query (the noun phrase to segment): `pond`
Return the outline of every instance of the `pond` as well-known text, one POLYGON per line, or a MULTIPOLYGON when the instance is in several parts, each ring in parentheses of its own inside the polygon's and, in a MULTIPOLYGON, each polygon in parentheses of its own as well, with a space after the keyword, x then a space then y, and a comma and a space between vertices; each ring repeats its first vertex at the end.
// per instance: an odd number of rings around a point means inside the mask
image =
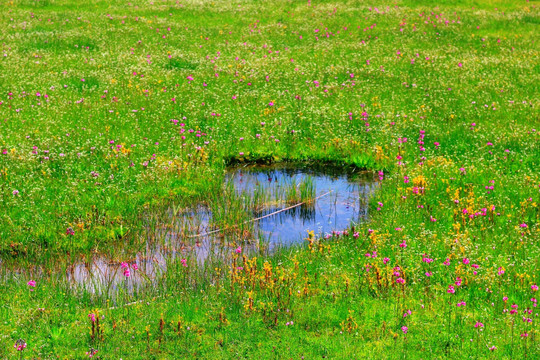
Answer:
POLYGON ((269 166, 249 166, 229 168, 225 176, 224 193, 219 195, 224 199, 212 207, 200 205, 190 209, 171 211, 170 223, 163 226, 155 236, 163 240, 158 245, 149 243, 136 256, 123 264, 119 261, 112 261, 105 257, 95 257, 92 261, 74 264, 67 269, 67 278, 72 285, 93 293, 113 295, 121 289, 129 293, 140 291, 163 278, 167 271, 178 270, 178 261, 202 267, 211 262, 213 266, 227 266, 236 250, 248 255, 267 255, 280 248, 303 243, 311 230, 317 238, 328 238, 365 219, 368 214, 367 202, 376 184, 373 173, 341 169, 332 167, 280 164, 269 166), (129 276, 125 275, 129 268, 129 276))

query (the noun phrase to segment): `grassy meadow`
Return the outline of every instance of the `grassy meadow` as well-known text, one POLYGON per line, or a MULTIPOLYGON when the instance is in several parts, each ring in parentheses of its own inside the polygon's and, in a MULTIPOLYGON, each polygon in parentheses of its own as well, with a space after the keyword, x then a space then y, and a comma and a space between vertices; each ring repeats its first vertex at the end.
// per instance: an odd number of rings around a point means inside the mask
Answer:
MULTIPOLYGON (((540 272, 540 14, 538 1, 286 0, 146 0, 0 0, 0 359, 444 359, 538 359, 540 355, 539 300, 540 272), (303 243, 266 256, 245 252, 249 244, 243 224, 254 216, 235 192, 223 185, 228 166, 281 161, 373 171, 377 187, 369 202, 369 220, 325 236, 307 232, 303 243), (204 205, 218 215, 215 226, 226 229, 220 245, 229 258, 200 264, 190 251, 167 259, 167 270, 134 291, 130 289, 135 259, 152 246, 172 247, 166 235, 175 221, 171 213, 204 205), (126 281, 114 294, 103 294, 69 280, 75 263, 90 264, 97 255, 118 266, 126 281)), ((177 240, 186 243, 196 241, 182 234, 177 240)))

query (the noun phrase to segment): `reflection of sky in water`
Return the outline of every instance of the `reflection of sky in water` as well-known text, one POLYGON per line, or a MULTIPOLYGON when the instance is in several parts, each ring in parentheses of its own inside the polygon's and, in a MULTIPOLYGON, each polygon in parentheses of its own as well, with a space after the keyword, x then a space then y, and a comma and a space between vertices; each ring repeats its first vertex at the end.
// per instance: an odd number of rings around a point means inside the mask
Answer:
MULTIPOLYGON (((358 222, 367 215, 366 201, 372 187, 373 183, 371 174, 334 175, 329 171, 324 173, 319 171, 298 169, 278 168, 246 168, 234 171, 228 175, 228 180, 233 182, 236 190, 240 193, 251 194, 258 188, 262 188, 273 193, 279 193, 279 188, 287 187, 291 184, 298 184, 307 177, 311 177, 315 190, 316 201, 311 205, 303 205, 257 221, 255 227, 259 237, 269 242, 271 247, 277 245, 288 245, 302 241, 307 235, 307 231, 312 231, 321 235, 346 229, 353 222, 358 222)), ((266 209, 260 216, 266 215, 282 209, 285 205, 266 209)))
POLYGON ((233 186, 239 195, 251 198, 257 190, 267 194, 272 194, 274 201, 270 201, 270 205, 252 215, 253 219, 271 214, 292 205, 284 202, 284 191, 293 184, 296 186, 309 175, 314 186, 316 199, 313 204, 299 206, 264 218, 253 223, 255 232, 243 240, 234 234, 216 232, 204 235, 217 229, 210 227, 212 215, 209 209, 202 207, 195 208, 172 217, 170 224, 166 224, 156 232, 157 238, 165 238, 161 245, 147 245, 135 258, 123 259, 122 254, 115 254, 113 258, 126 260, 131 266, 136 263, 137 270, 131 269, 131 276, 126 278, 118 260, 112 261, 104 256, 97 256, 87 263, 77 263, 69 266, 66 272, 68 281, 91 292, 104 293, 115 296, 119 290, 130 293, 141 291, 155 283, 166 271, 182 271, 180 261, 171 261, 180 258, 190 259, 190 266, 218 266, 230 263, 234 248, 231 243, 242 243, 242 252, 251 256, 264 254, 277 247, 300 243, 307 237, 307 232, 312 230, 319 236, 346 229, 353 222, 358 222, 367 216, 367 199, 373 188, 373 175, 369 173, 339 173, 334 167, 319 170, 292 168, 286 165, 234 168, 226 174, 226 183, 233 186), (212 258, 212 264, 207 264, 208 258, 212 258), (260 241, 268 246, 263 248, 260 241))

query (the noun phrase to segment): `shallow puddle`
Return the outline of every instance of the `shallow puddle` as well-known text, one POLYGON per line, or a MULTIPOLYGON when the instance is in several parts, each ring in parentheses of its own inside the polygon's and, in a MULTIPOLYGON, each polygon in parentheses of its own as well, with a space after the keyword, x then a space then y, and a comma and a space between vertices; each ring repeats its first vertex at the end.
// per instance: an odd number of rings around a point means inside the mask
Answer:
POLYGON ((375 185, 373 174, 368 172, 344 171, 334 167, 302 167, 287 165, 268 166, 250 166, 230 168, 226 174, 224 187, 234 193, 235 207, 229 204, 220 208, 210 209, 202 206, 178 212, 170 217, 170 222, 158 230, 156 237, 161 238, 160 245, 149 245, 135 257, 122 263, 105 257, 96 257, 90 262, 74 264, 68 268, 66 275, 72 285, 90 292, 114 296, 120 289, 127 293, 133 293, 155 285, 169 271, 179 271, 184 265, 202 267, 211 263, 211 267, 229 264, 239 245, 242 253, 249 255, 267 255, 278 248, 304 242, 310 230, 319 238, 327 238, 348 228, 351 224, 363 221, 367 215, 367 201, 375 185), (241 216, 237 221, 231 214, 241 216))
POLYGON ((339 169, 333 168, 324 171, 320 169, 281 167, 248 167, 231 170, 227 177, 227 181, 232 181, 237 192, 246 196, 251 195, 262 188, 272 194, 286 194, 291 185, 297 187, 307 180, 312 184, 313 194, 304 204, 298 205, 302 202, 289 204, 283 199, 275 205, 270 205, 257 215, 264 218, 255 221, 254 227, 259 238, 268 243, 270 249, 277 246, 286 246, 303 241, 309 230, 320 236, 329 236, 335 231, 341 231, 347 228, 353 222, 358 222, 367 216, 367 200, 373 186, 373 175, 369 173, 339 173, 339 169))

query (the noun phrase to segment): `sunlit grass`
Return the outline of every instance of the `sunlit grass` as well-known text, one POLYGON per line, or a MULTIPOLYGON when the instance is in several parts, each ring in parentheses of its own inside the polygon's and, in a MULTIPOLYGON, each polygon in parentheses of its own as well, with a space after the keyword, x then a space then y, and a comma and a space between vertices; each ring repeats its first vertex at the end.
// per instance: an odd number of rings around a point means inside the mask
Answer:
POLYGON ((89 358, 132 358, 306 358, 538 358, 537 305, 540 166, 538 1, 406 1, 371 3, 356 1, 132 1, 128 2, 48 0, 0 0, 0 335, 0 358, 89 358), (369 221, 330 234, 306 233, 303 246, 273 249, 257 234, 254 219, 287 206, 316 206, 314 182, 308 176, 269 192, 261 186, 248 193, 235 190, 226 167, 283 162, 373 170, 379 185, 368 203, 369 221), (111 282, 73 285, 74 273, 99 268, 96 259, 114 264, 118 278, 111 282), (214 231, 219 234, 208 250, 212 261, 200 261, 204 234, 214 231), (147 268, 135 270, 137 258, 147 268))

